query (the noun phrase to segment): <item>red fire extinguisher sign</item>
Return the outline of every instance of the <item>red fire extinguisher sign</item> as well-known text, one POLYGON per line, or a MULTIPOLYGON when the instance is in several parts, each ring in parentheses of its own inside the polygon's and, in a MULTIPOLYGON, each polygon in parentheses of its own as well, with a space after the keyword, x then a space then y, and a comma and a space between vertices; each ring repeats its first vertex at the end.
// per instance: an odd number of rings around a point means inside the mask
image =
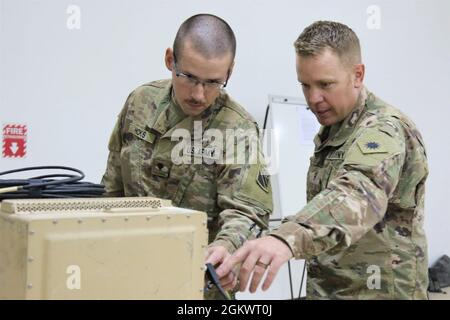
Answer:
POLYGON ((3 158, 23 158, 26 154, 27 129, 26 125, 16 124, 6 124, 3 128, 3 158))

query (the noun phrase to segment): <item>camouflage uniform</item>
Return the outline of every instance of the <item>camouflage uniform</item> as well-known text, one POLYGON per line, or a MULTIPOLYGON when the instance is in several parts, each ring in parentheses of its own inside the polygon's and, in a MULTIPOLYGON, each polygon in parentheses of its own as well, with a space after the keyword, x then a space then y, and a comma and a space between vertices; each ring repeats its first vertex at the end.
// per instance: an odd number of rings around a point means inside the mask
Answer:
POLYGON ((427 161, 423 140, 415 125, 402 113, 363 88, 355 108, 341 123, 322 128, 315 138, 315 151, 310 164, 307 181, 307 205, 297 214, 288 218, 273 234, 286 242, 297 259, 308 259, 307 298, 315 299, 425 299, 428 284, 427 267, 427 243, 423 228, 424 218, 424 184, 428 174, 427 161))
MULTIPOLYGON (((170 80, 162 80, 149 83, 139 87, 130 94, 121 113, 111 136, 109 144, 109 154, 107 168, 102 180, 107 192, 106 196, 152 196, 171 200, 174 206, 204 211, 208 214, 209 241, 226 247, 231 254, 247 239, 268 226, 269 215, 272 210, 272 194, 270 182, 264 173, 264 161, 253 164, 246 163, 240 164, 207 163, 195 164, 174 164, 171 157, 172 150, 178 142, 171 139, 172 133, 177 129, 185 129, 190 131, 193 138, 194 121, 201 121, 202 129, 218 129, 226 137, 226 130, 235 129, 248 129, 254 132, 258 141, 258 150, 260 151, 259 133, 256 123, 249 114, 223 91, 213 104, 197 117, 186 117, 172 95, 172 85, 170 80)), ((208 141, 203 142, 203 148, 208 149, 208 141)))

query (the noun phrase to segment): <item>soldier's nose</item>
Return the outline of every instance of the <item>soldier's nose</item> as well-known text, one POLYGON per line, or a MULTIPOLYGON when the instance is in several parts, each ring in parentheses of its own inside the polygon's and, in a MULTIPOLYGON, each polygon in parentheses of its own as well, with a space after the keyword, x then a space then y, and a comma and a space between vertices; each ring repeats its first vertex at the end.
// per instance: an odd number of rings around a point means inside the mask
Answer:
POLYGON ((193 87, 192 92, 192 98, 196 100, 196 101, 203 102, 205 101, 205 91, 204 87, 202 83, 199 83, 193 87))
POLYGON ((309 102, 313 105, 317 104, 324 101, 323 96, 319 90, 311 90, 308 98, 309 102))

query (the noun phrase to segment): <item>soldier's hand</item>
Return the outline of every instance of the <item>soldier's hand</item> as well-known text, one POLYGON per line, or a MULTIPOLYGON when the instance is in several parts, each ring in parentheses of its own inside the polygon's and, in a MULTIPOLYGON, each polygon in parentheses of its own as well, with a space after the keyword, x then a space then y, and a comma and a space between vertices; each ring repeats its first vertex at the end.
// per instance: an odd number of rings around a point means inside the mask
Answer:
MULTIPOLYGON (((206 257, 205 264, 210 263, 216 267, 220 265, 224 260, 230 256, 230 254, 226 248, 222 246, 210 246, 206 252, 206 257)), ((233 289, 236 285, 236 278, 233 273, 231 273, 222 277, 219 274, 219 278, 222 286, 225 290, 229 290, 233 289)))
POLYGON ((226 248, 222 246, 210 246, 206 251, 205 264, 210 263, 214 266, 216 266, 222 263, 226 258, 230 256, 230 254, 226 248))
POLYGON ((293 255, 289 247, 282 241, 272 236, 267 236, 259 239, 248 241, 232 255, 224 261, 216 271, 219 278, 232 277, 235 266, 241 263, 240 272, 238 277, 240 283, 239 290, 244 292, 247 287, 251 274, 253 273, 249 289, 251 293, 255 292, 259 285, 265 273, 267 272, 262 288, 263 290, 267 290, 271 285, 281 266, 290 259, 293 255))

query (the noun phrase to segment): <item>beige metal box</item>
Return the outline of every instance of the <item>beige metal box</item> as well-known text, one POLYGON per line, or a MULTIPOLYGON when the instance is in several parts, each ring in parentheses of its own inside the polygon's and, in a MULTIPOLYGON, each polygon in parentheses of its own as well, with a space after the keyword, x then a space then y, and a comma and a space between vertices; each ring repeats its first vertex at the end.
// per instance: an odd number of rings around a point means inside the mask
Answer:
POLYGON ((92 199, 67 199, 5 200, 1 203, 0 218, 0 299, 202 299, 204 280, 204 253, 207 243, 207 215, 202 212, 172 207, 170 201, 151 198, 96 198, 92 199))

